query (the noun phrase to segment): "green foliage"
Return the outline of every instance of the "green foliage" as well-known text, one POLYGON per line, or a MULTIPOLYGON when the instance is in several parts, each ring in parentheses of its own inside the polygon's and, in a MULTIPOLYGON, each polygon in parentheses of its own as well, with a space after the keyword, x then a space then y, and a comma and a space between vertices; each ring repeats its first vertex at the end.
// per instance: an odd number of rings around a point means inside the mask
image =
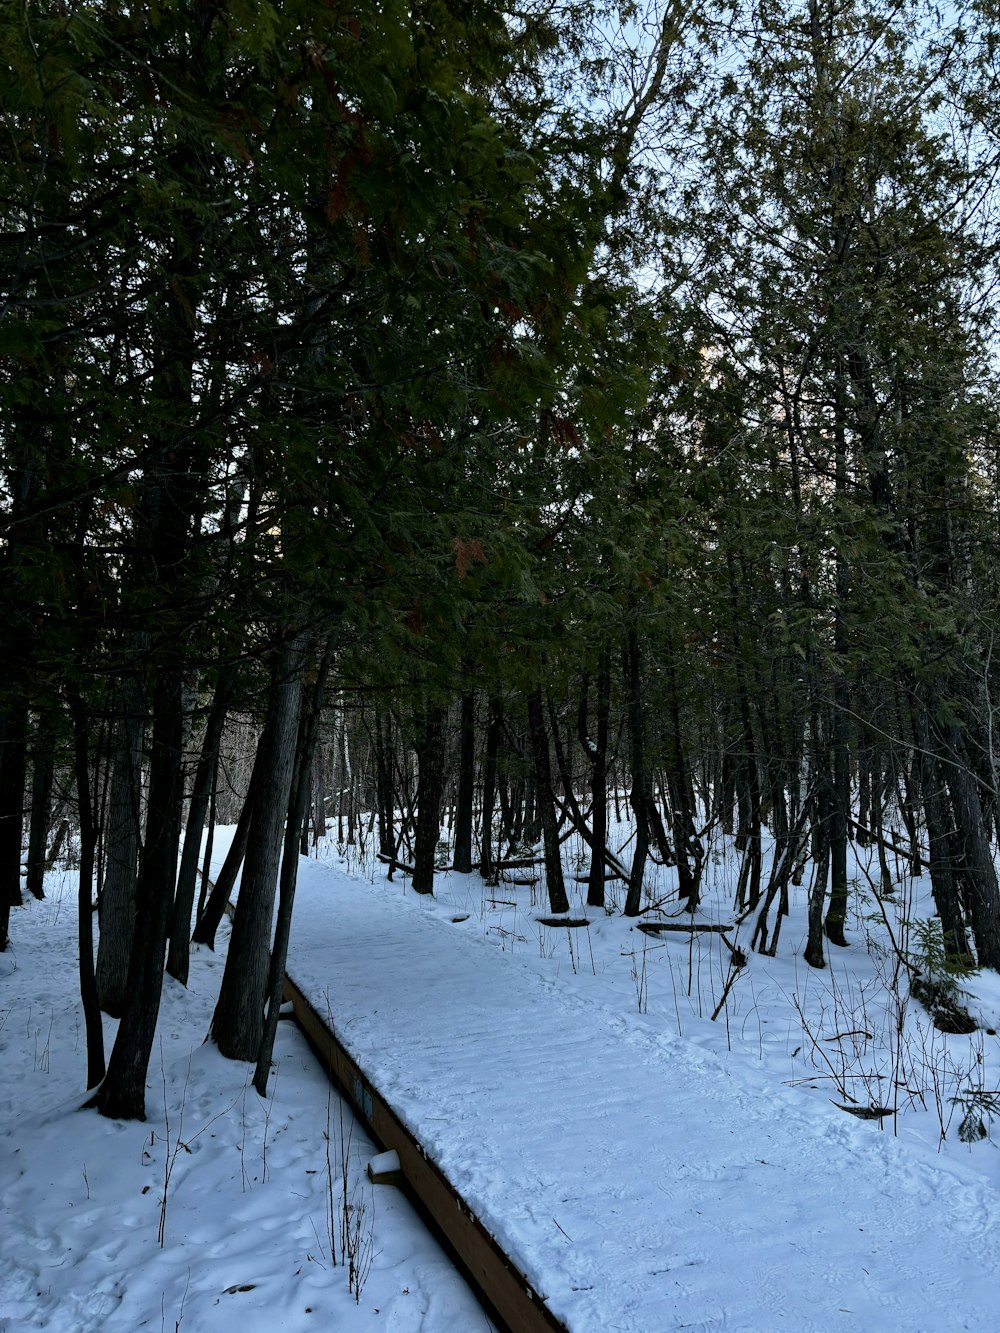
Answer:
POLYGON ((958 1133, 960 1141, 970 1145, 989 1138, 993 1120, 1000 1116, 1000 1091, 970 1088, 964 1090, 951 1101, 963 1111, 958 1133))
POLYGON ((965 1008, 963 998, 965 994, 959 983, 962 978, 971 975, 973 969, 961 959, 957 959, 947 952, 941 923, 938 918, 916 920, 911 926, 911 993, 927 1009, 936 1027, 945 1032, 967 1033, 975 1030, 976 1025, 965 1008))
POLYGON ((975 969, 962 959, 955 957, 947 951, 940 919, 936 917, 916 919, 910 926, 910 958, 912 963, 924 976, 948 990, 950 995, 957 1000, 962 993, 959 983, 962 979, 974 975, 975 969))

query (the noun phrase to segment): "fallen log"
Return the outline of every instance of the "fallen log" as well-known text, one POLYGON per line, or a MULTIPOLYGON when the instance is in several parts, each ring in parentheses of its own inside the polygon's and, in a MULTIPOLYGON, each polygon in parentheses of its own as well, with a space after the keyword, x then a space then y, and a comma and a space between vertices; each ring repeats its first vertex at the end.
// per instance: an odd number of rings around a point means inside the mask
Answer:
POLYGON ((393 869, 398 869, 404 873, 413 876, 415 869, 413 866, 399 860, 397 858, 386 853, 378 852, 376 858, 393 869))
POLYGON ((636 927, 642 932, 651 935, 656 935, 666 932, 715 933, 725 934, 733 930, 735 926, 727 924, 696 922, 639 922, 636 927))

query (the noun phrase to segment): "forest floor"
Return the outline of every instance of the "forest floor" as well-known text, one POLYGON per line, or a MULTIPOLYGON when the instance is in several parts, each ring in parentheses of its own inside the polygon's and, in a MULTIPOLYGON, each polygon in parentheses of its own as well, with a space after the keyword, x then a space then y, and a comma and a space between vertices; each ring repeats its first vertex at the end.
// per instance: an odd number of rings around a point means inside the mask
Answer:
MULTIPOLYGON (((725 936, 749 961, 739 969, 719 933, 646 935, 619 914, 621 889, 609 885, 609 913, 572 905, 591 924, 575 929, 546 927, 538 886, 441 873, 433 900, 419 897, 357 850, 330 841, 302 866, 289 969, 387 1096, 574 1333, 602 1329, 654 1333, 676 1328, 934 1333, 995 1326, 1000 1265, 1000 978, 987 973, 958 980, 979 1027, 970 1035, 942 1035, 910 995, 903 957, 927 955, 927 879, 901 879, 892 897, 878 901, 860 852, 846 949, 834 950, 822 972, 802 962, 807 888, 795 888, 774 958, 749 952, 751 920, 725 936), (865 1120, 842 1107, 887 1112, 865 1120)), ((297 1032, 281 1024, 270 1099, 258 1099, 247 1072, 203 1045, 223 958, 198 949, 189 993, 167 981, 145 1125, 118 1125, 78 1111, 85 1061, 75 988, 75 915, 56 877, 47 900, 14 915, 14 949, 0 961, 0 1177, 5 1214, 0 1238, 0 1329, 223 1331, 322 1329, 460 1331, 489 1328, 486 1318, 395 1189, 365 1185, 362 1168, 374 1150, 345 1116, 297 1032), (338 1260, 354 1248, 354 1300, 350 1264, 332 1266, 330 1212, 338 1260), (339 1166, 349 1159, 346 1199, 339 1166)), ((730 925, 735 858, 710 852, 699 922, 730 925)), ((641 920, 681 924, 672 871, 649 866, 653 908, 641 920)), ((570 840, 566 869, 580 871, 584 858, 570 840)))
MULTIPOLYGON (((76 974, 75 876, 55 874, 46 880, 47 899, 13 913, 11 947, 0 964, 0 1333, 42 1328, 61 1333, 333 1333, 481 1331, 492 1328, 468 1287, 397 1188, 369 1185, 364 1170, 377 1150, 340 1101, 294 1023, 279 1024, 269 1098, 263 1101, 252 1087, 252 1068, 224 1060, 206 1038, 221 978, 230 926, 222 922, 218 953, 195 947, 188 991, 167 977, 148 1087, 146 1124, 113 1122, 79 1110, 87 1070, 76 974), (340 1232, 344 1220, 353 1222, 360 1264, 353 1286, 340 1232)), ((107 1050, 117 1024, 105 1019, 107 1050)))

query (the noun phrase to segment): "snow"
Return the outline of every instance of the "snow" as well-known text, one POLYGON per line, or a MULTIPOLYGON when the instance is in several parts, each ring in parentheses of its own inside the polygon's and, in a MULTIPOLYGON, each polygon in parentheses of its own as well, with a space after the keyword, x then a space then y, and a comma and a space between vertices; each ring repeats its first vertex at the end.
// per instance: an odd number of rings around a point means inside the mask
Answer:
MULTIPOLYGON (((289 970, 375 1084, 573 1333, 601 1330, 862 1330, 937 1333, 996 1326, 1000 1161, 992 1136, 966 1144, 957 1133, 963 1119, 992 1131, 1000 1073, 1000 977, 984 974, 963 982, 982 1027, 970 1037, 939 1034, 911 999, 892 945, 915 950, 914 921, 930 915, 925 882, 903 879, 893 900, 877 901, 859 862, 850 941, 821 972, 803 963, 806 888, 795 889, 775 959, 749 953, 752 919, 727 937, 749 954, 713 1023, 731 968, 731 952, 717 933, 644 935, 626 918, 585 907, 583 886, 571 885, 571 915, 590 919, 581 929, 545 927, 538 887, 443 873, 431 900, 385 878, 369 858, 328 844, 301 865, 289 970), (843 1105, 893 1109, 874 1121, 845 1113, 843 1105)), ((351 1169, 348 1192, 374 1256, 357 1304, 344 1267, 330 1264, 327 1193, 339 1190, 340 1105, 292 1024, 280 1024, 272 1095, 263 1103, 249 1085, 250 1072, 204 1045, 222 957, 196 949, 189 993, 167 980, 146 1125, 118 1125, 78 1111, 85 1062, 74 975, 70 883, 13 916, 14 959, 0 959, 0 1043, 6 1076, 0 1091, 0 1329, 139 1329, 419 1329, 434 1333, 489 1327, 485 1316, 395 1187, 369 1184, 363 1170, 376 1150, 343 1115, 351 1169), (157 1241, 167 1171, 165 1245, 157 1241)), ((713 849, 700 920, 731 923, 732 864, 713 849)), ((672 872, 650 866, 649 888, 664 921, 678 912, 672 872)), ((572 839, 566 869, 580 868, 572 839)))
MULTIPOLYGON (((150 1075, 146 1124, 113 1123, 79 1109, 86 1068, 84 1039, 75 985, 74 884, 58 874, 47 880, 48 899, 13 913, 11 950, 0 959, 0 1259, 0 1330, 5 1333, 41 1328, 57 1333, 151 1329, 173 1333, 303 1333, 334 1329, 409 1333, 492 1328, 478 1303, 398 1188, 369 1184, 364 1168, 377 1149, 352 1121, 293 1023, 279 1024, 270 1097, 264 1102, 251 1086, 252 1068, 227 1061, 205 1039, 221 976, 228 925, 220 933, 220 953, 194 948, 188 992, 167 977, 150 1075), (356 1303, 340 1243, 342 1145, 349 1162, 348 1198, 361 1242, 372 1241, 371 1268, 356 1303), (331 1264, 329 1203, 332 1190, 338 1265, 331 1264), (157 1241, 162 1215, 164 1246, 157 1241)), ((106 1019, 107 1050, 116 1024, 106 1019)))

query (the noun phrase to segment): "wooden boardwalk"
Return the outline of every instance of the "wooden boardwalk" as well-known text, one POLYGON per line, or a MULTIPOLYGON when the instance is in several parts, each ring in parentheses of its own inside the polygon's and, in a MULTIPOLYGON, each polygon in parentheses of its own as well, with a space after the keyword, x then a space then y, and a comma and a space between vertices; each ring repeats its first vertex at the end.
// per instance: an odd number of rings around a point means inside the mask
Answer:
POLYGON ((436 1227, 486 1308, 514 1333, 567 1333, 566 1327, 549 1310, 535 1289, 507 1254, 337 1038, 327 1023, 291 978, 285 977, 285 999, 291 1003, 296 1021, 342 1095, 349 1101, 371 1137, 385 1150, 396 1150, 408 1194, 436 1227))
MULTIPOLYGON (((302 861, 287 969, 299 1020, 378 1142, 397 1153, 408 1185, 512 1333, 562 1329, 575 1333, 657 1333, 692 1328, 761 1333, 785 1327, 799 1333, 867 1333, 904 1328, 920 1333, 991 1327, 996 1324, 996 1264, 969 1271, 969 1248, 991 1254, 1000 1219, 1000 1195, 980 1178, 963 1179, 963 1167, 898 1141, 757 1071, 747 1059, 723 1058, 676 1031, 668 1016, 642 1015, 606 1005, 602 974, 569 955, 570 938, 557 941, 561 956, 545 953, 539 926, 526 914, 494 944, 485 939, 489 915, 356 880, 320 863, 302 861)), ((598 918, 591 930, 622 930, 598 918)))

